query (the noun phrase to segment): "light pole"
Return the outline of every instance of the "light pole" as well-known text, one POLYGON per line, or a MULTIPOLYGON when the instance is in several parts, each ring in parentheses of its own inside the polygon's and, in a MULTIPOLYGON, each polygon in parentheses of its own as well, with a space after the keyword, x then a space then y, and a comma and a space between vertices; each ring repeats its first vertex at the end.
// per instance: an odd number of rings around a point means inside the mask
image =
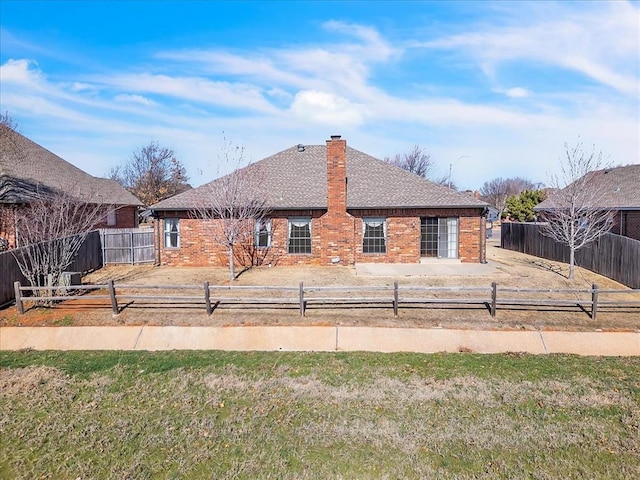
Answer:
POLYGON ((448 188, 451 188, 451 182, 452 168, 453 164, 457 163, 457 162, 463 158, 468 158, 471 156, 465 155, 458 157, 454 162, 450 163, 449 167, 448 182, 448 188))

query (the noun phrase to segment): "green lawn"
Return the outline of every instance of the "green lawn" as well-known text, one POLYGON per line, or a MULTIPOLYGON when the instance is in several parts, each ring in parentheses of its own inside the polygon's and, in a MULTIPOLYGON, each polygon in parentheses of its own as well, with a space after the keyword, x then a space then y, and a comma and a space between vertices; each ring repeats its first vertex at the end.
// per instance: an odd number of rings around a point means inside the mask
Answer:
POLYGON ((216 479, 265 479, 533 478, 540 479, 640 478, 640 358, 591 358, 559 356, 446 354, 358 354, 179 352, 24 352, 0 352, 0 478, 104 479, 191 478, 216 479))

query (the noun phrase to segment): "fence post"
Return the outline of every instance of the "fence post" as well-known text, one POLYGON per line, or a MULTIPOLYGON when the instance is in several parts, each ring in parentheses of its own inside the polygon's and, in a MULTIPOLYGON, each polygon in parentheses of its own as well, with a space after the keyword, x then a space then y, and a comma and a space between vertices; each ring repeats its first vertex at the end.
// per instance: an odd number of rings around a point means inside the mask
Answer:
POLYGON ((14 284, 16 306, 19 314, 24 314, 24 305, 22 301, 21 293, 20 289, 21 285, 19 281, 15 281, 14 284))
POLYGON ((394 316, 398 317, 398 282, 394 280, 394 298, 393 302, 394 316))
POLYGON ((299 282, 299 297, 300 311, 300 315, 303 316, 305 315, 305 310, 304 293, 303 282, 299 282))
POLYGON ((490 311, 492 317, 496 316, 497 293, 497 284, 496 282, 492 282, 492 283, 491 306, 490 311))
POLYGON ((118 315, 119 313, 115 289, 113 280, 111 278, 108 282, 109 293, 110 295, 112 307, 112 311, 114 315, 118 315))
POLYGON ((131 263, 135 265, 135 247, 134 249, 135 241, 134 232, 130 232, 130 239, 131 259, 131 263))
POLYGON ((205 280, 204 284, 204 288, 205 300, 207 314, 209 317, 212 313, 212 311, 210 297, 209 282, 205 280))
POLYGON ((592 284, 592 309, 591 316, 592 320, 596 320, 597 312, 598 292, 599 288, 597 284, 593 283, 595 284, 592 284))

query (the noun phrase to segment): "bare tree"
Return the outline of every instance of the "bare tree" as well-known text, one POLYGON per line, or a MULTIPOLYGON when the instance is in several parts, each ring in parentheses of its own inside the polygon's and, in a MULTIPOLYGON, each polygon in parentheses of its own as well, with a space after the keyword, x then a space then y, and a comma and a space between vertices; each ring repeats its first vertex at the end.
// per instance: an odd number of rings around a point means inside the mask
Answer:
POLYGON ((229 261, 230 279, 235 281, 235 255, 234 248, 238 245, 244 245, 253 242, 256 222, 261 222, 268 213, 268 193, 263 186, 263 172, 259 165, 251 165, 245 166, 244 148, 232 145, 225 139, 222 153, 219 158, 219 166, 236 167, 231 173, 200 187, 203 192, 200 203, 193 213, 195 217, 211 220, 211 233, 215 242, 227 249, 229 261))
POLYGON ((542 228, 542 233, 569 247, 570 252, 569 273, 568 278, 573 280, 575 267, 575 252, 586 245, 609 231, 613 225, 615 211, 603 206, 608 204, 605 199, 612 188, 605 175, 600 175, 596 170, 602 168, 602 153, 593 146, 591 151, 585 151, 583 144, 579 141, 576 146, 570 147, 565 143, 565 156, 561 164, 560 174, 551 176, 550 184, 558 190, 548 198, 543 212, 546 222, 542 228))
POLYGON ((11 251, 21 271, 33 287, 58 286, 63 273, 73 260, 87 236, 105 217, 115 207, 89 199, 84 199, 65 193, 59 192, 52 194, 41 194, 26 205, 16 210, 16 229, 20 248, 11 251))
POLYGON ((410 152, 403 154, 397 154, 392 158, 386 157, 384 161, 408 171, 424 178, 428 178, 431 174, 434 166, 431 157, 423 148, 416 144, 410 152))
POLYGON ((484 183, 479 192, 482 200, 488 203, 494 207, 499 211, 499 218, 501 218, 506 206, 507 199, 512 196, 520 195, 524 190, 535 190, 535 185, 530 181, 519 177, 509 178, 504 178, 500 177, 484 183))
POLYGON ((113 167, 107 176, 118 182, 148 206, 192 188, 188 184, 188 179, 184 166, 176 157, 172 149, 160 146, 156 141, 133 152, 131 158, 121 166, 113 167))

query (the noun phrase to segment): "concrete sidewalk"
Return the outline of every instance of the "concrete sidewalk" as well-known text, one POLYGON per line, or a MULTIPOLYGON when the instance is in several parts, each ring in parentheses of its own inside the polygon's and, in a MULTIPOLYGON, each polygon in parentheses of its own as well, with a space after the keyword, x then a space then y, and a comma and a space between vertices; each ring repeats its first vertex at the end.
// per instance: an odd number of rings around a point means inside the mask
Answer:
POLYGON ((640 332, 574 332, 552 331, 497 331, 329 326, 284 326, 172 327, 143 326, 99 327, 0 327, 0 350, 32 349, 37 350, 216 350, 239 351, 356 351, 429 353, 442 352, 469 352, 484 353, 523 352, 535 354, 563 353, 594 356, 640 356, 640 332))

